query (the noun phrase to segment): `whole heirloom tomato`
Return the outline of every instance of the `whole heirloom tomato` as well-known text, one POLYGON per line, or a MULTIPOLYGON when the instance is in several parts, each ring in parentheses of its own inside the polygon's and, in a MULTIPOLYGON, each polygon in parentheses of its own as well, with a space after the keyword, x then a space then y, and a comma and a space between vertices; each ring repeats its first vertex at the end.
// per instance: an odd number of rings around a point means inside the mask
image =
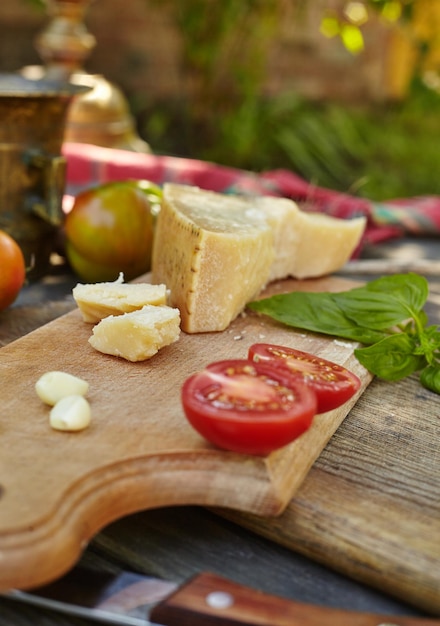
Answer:
POLYGON ((182 389, 182 403, 187 419, 200 434, 218 447, 243 454, 264 455, 289 443, 298 437, 310 427, 317 408, 316 396, 311 389, 302 382, 294 379, 286 372, 262 363, 253 363, 247 360, 227 360, 210 364, 204 370, 189 377, 184 383, 182 389))
POLYGON ((66 256, 74 272, 86 282, 98 282, 115 280, 120 272, 124 273, 125 280, 130 280, 150 270, 154 228, 155 212, 158 208, 161 196, 161 189, 150 181, 129 181, 113 182, 89 189, 77 195, 71 211, 67 214, 65 222, 66 256))
POLYGON ((249 349, 248 357, 252 361, 286 369, 291 375, 302 380, 311 387, 316 394, 318 403, 318 413, 322 413, 339 407, 351 398, 360 389, 361 381, 357 376, 342 366, 314 355, 293 348, 261 343, 252 345, 249 349))
POLYGON ((14 302, 18 295, 25 281, 26 275, 26 269, 24 257, 20 247, 17 243, 10 235, 5 232, 0 230, 0 310, 4 310, 14 302))

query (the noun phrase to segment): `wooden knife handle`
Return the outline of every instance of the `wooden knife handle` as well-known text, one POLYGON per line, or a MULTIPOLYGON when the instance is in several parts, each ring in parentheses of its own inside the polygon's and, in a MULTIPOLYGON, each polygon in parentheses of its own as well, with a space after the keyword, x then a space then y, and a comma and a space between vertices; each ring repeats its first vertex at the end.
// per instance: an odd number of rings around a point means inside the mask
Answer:
POLYGON ((190 580, 153 609, 149 617, 153 622, 165 626, 218 626, 222 625, 239 626, 440 626, 440 620, 411 617, 402 617, 354 612, 299 603, 274 596, 240 585, 211 573, 203 573, 190 580))

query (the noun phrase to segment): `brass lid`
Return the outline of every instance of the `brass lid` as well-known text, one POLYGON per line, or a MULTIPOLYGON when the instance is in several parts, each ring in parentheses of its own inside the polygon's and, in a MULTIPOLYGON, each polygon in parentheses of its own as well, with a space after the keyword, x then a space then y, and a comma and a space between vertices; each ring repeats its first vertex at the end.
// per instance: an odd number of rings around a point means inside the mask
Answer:
POLYGON ((69 109, 69 113, 65 136, 66 141, 82 143, 89 143, 109 147, 115 147, 128 149, 138 152, 151 152, 150 147, 136 135, 134 121, 132 117, 126 100, 121 90, 101 76, 82 73, 74 73, 71 78, 73 84, 86 84, 90 86, 90 90, 74 100, 69 109))

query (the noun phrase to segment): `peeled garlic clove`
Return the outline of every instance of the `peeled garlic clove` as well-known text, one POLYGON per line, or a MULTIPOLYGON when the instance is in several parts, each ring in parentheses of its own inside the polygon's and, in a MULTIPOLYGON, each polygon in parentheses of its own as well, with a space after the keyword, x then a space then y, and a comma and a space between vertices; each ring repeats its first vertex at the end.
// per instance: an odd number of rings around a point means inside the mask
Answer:
POLYGON ((78 431, 87 428, 91 421, 91 409, 87 400, 82 395, 71 395, 63 398, 56 403, 51 410, 50 415, 50 423, 51 427, 57 430, 68 431, 78 431))
POLYGON ((49 371, 41 376, 35 385, 35 389, 37 394, 42 401, 51 406, 55 405, 58 401, 67 396, 74 395, 84 396, 88 393, 89 386, 88 382, 84 380, 65 372, 59 371, 49 371))

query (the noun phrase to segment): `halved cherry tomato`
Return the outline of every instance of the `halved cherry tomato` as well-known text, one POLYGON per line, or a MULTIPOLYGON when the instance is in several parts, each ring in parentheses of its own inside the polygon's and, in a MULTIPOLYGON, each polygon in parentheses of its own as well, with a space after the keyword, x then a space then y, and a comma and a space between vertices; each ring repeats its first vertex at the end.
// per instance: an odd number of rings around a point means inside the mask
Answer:
POLYGON ((294 377, 302 380, 313 389, 317 396, 318 408, 318 413, 322 413, 339 407, 351 398, 360 389, 361 381, 357 376, 342 366, 314 355, 293 348, 261 343, 250 346, 248 355, 250 360, 259 363, 266 363, 275 367, 284 368, 294 377))
POLYGON ((294 380, 287 372, 263 363, 253 363, 248 360, 227 360, 210 364, 204 370, 189 377, 182 386, 182 404, 188 420, 201 435, 218 447, 244 454, 265 455, 276 449, 286 445, 298 437, 310 427, 317 408, 316 396, 312 390, 300 380, 294 380))

